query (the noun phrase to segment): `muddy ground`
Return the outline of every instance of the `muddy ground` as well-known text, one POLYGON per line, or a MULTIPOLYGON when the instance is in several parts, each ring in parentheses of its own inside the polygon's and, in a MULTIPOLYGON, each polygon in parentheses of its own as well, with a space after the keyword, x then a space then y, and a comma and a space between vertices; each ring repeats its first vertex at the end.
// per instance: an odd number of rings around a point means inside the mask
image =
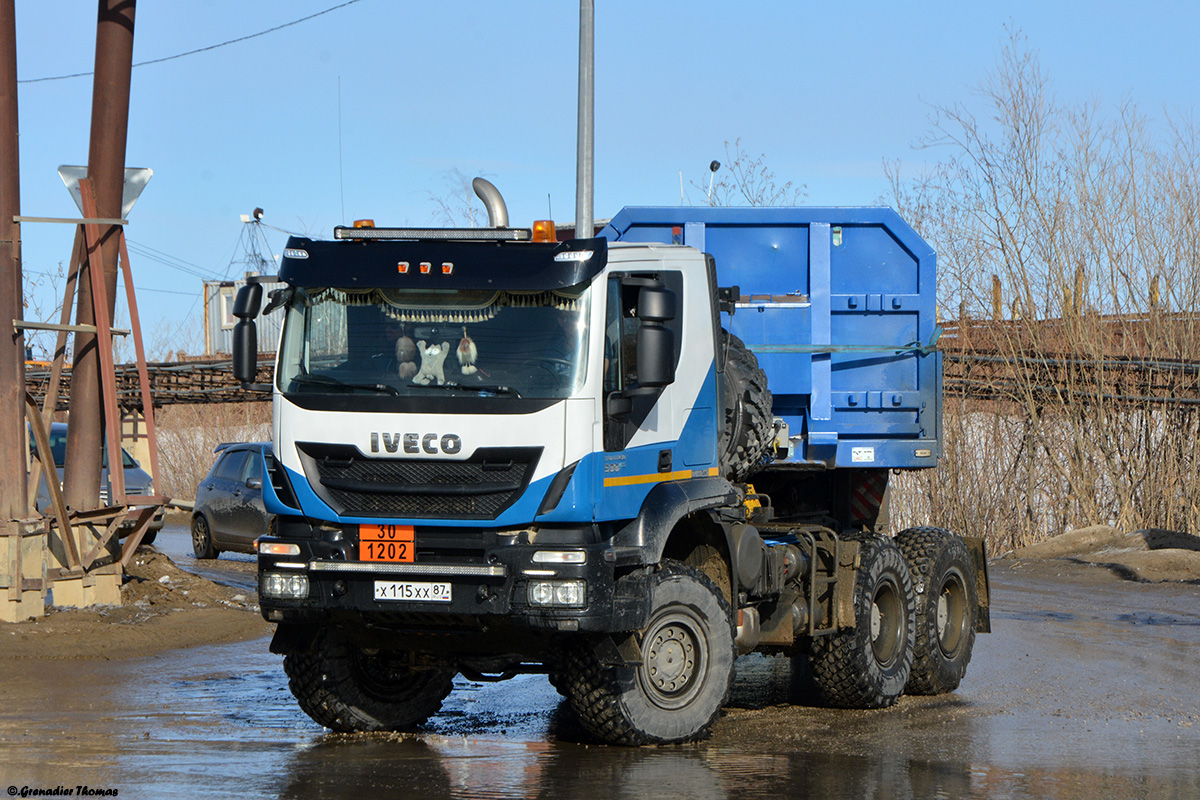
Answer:
MULTIPOLYGON (((1122 580, 1111 567, 1082 562, 1111 543, 1071 551, 1069 559, 1002 559, 992 563, 994 633, 978 638, 972 667, 958 692, 938 698, 907 698, 883 711, 842 711, 808 706, 796 692, 788 659, 751 656, 739 660, 734 696, 708 742, 693 746, 632 749, 590 746, 543 677, 526 676, 497 685, 459 681, 443 709, 420 733, 390 736, 330 735, 303 716, 289 694, 278 657, 268 654, 266 628, 253 609, 253 565, 247 556, 197 564, 189 555, 186 530, 169 526, 158 543, 179 565, 232 583, 216 588, 152 555, 146 558, 129 604, 118 610, 56 613, 38 622, 0 628, 0 786, 116 788, 122 797, 264 796, 296 798, 354 798, 399 794, 424 798, 573 796, 910 798, 967 797, 1087 799, 1106 797, 1200 798, 1200 580, 1145 583, 1122 580)), ((1095 561, 1115 564, 1116 548, 1095 561)))

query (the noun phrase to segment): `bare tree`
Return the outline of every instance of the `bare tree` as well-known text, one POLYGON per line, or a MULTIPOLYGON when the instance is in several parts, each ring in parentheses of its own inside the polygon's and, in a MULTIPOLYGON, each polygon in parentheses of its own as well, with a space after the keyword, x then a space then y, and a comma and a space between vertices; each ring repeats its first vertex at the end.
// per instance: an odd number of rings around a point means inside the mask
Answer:
POLYGON ((1176 395, 1195 396, 1200 358, 1200 224, 1199 132, 1194 124, 1173 120, 1160 129, 1127 98, 1109 107, 1096 100, 1073 105, 1060 102, 1023 34, 1011 29, 995 71, 977 89, 978 104, 957 103, 933 108, 930 134, 919 145, 944 157, 917 178, 902 180, 896 164, 887 165, 896 209, 938 250, 941 307, 957 310, 957 328, 943 346, 965 394, 947 397, 946 457, 934 475, 905 475, 897 482, 900 520, 952 519, 1003 548, 1028 543, 1071 527, 1094 523, 1184 529, 1200 527, 1200 411, 1176 395))
MULTIPOLYGON (((468 176, 456 167, 444 173, 442 177, 445 190, 440 195, 430 191, 429 196, 434 205, 433 219, 435 223, 451 227, 485 227, 488 219, 487 211, 474 192, 472 186, 473 176, 468 176)), ((478 176, 487 177, 484 171, 479 171, 478 176)))

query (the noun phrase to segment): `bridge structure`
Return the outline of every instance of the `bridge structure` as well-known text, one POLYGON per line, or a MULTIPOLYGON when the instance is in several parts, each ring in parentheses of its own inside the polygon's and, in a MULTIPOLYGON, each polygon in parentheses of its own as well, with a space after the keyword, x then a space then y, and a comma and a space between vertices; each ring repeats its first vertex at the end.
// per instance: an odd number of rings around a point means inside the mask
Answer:
MULTIPOLYGON (((1012 339, 1015 323, 947 322, 938 346, 944 357, 944 388, 948 395, 983 400, 1024 402, 1029 400, 1048 399, 1146 406, 1200 405, 1200 362, 1137 355, 1138 348, 1104 348, 1122 351, 1120 355, 1083 354, 1065 344, 1050 348, 1027 348, 1012 339)), ((152 402, 155 407, 183 404, 261 402, 268 398, 263 393, 244 390, 233 377, 231 357, 175 362, 151 362, 147 364, 152 402)), ((142 407, 136 364, 124 364, 115 367, 118 401, 124 417, 142 407)), ((27 391, 40 403, 44 400, 51 375, 50 368, 29 364, 26 370, 27 391)), ((71 371, 68 366, 63 372, 55 409, 66 411, 70 393, 71 371)), ((273 358, 267 353, 260 361, 256 382, 270 384, 273 380, 273 358)))

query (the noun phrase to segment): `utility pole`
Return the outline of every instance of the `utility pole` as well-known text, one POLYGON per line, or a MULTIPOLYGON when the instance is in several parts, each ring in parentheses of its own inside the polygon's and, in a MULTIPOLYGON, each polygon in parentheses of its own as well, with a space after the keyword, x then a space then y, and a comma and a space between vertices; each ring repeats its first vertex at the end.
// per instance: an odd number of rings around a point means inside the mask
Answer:
POLYGON ((593 190, 594 176, 594 0, 580 0, 578 113, 577 132, 577 180, 575 238, 591 238, 594 234, 593 190))
MULTIPOLYGON (((121 217, 136 0, 99 0, 88 170, 96 198, 97 212, 100 218, 121 217)), ((65 503, 77 510, 95 509, 99 503, 101 452, 104 433, 99 356, 95 334, 76 332, 64 484, 65 503)), ((115 307, 118 261, 118 226, 101 226, 101 259, 110 320, 115 307)), ((95 321, 90 280, 80 270, 76 324, 95 325, 95 321)), ((119 436, 120 431, 110 431, 108 435, 119 436)))
POLYGON ((19 187, 18 108, 15 15, 15 0, 0 0, 0 335, 0 480, 0 526, 8 521, 27 517, 26 470, 24 407, 24 338, 22 332, 14 327, 13 321, 23 319, 22 302, 23 295, 19 224, 12 219, 20 214, 19 187))

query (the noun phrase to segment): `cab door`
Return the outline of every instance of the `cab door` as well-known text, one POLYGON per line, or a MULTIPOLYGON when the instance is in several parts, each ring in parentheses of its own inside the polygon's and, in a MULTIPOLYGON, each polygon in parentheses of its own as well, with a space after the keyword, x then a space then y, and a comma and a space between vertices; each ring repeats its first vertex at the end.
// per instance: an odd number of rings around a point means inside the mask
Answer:
POLYGON ((681 358, 688 348, 684 341, 684 275, 681 271, 664 269, 640 270, 631 265, 630 271, 613 272, 607 280, 605 298, 604 369, 602 399, 604 451, 598 481, 595 519, 630 519, 637 514, 647 494, 656 484, 684 476, 676 452, 688 415, 677 404, 682 400, 690 409, 695 392, 689 388, 693 378, 678 373, 687 362, 681 358), (675 317, 661 324, 674 335, 675 382, 665 387, 641 387, 638 383, 638 332, 644 322, 638 316, 639 292, 648 285, 668 290, 675 295, 675 317), (690 390, 693 396, 683 400, 690 390))

